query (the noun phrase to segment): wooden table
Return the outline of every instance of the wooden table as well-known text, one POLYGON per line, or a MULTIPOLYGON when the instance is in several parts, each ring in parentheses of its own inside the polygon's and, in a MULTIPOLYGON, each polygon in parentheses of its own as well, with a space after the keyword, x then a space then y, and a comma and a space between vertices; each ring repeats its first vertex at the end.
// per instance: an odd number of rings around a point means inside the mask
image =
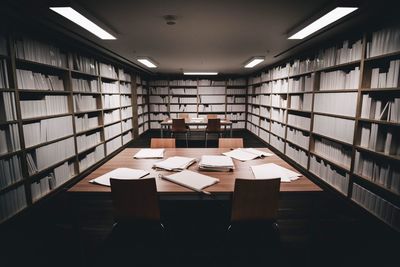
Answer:
MULTIPOLYGON (((188 126, 206 126, 208 121, 208 119, 206 118, 201 119, 203 120, 194 120, 191 118, 186 118, 185 120, 185 124, 188 126)), ((163 135, 164 129, 170 128, 172 125, 172 119, 168 118, 166 119, 165 119, 160 123, 161 127, 160 128, 161 134, 161 138, 163 138, 163 135)), ((221 126, 224 127, 225 130, 227 126, 228 126, 230 130, 230 137, 232 137, 232 129, 233 125, 232 121, 228 120, 222 120, 221 118, 221 126)))
MULTIPOLYGON (((197 192, 157 177, 157 173, 167 174, 172 172, 164 171, 158 171, 152 170, 153 164, 162 159, 133 159, 133 155, 141 149, 138 148, 127 148, 110 160, 91 173, 78 183, 69 189, 69 193, 75 194, 80 193, 84 194, 93 193, 109 193, 111 188, 90 183, 89 181, 114 169, 122 167, 147 170, 156 177, 157 190, 161 198, 167 196, 183 197, 188 196, 200 198, 204 198, 206 195, 197 192)), ((198 172, 221 179, 219 183, 206 188, 206 190, 212 193, 212 196, 223 196, 230 198, 234 188, 235 178, 255 179, 249 166, 267 163, 274 163, 283 167, 296 171, 293 167, 279 157, 275 155, 274 156, 262 158, 244 162, 234 160, 235 170, 230 172, 200 171, 198 172)), ((164 159, 173 156, 182 156, 199 158, 203 155, 221 155, 222 152, 227 152, 226 148, 173 148, 165 150, 164 159)), ((321 188, 302 175, 298 180, 288 183, 281 183, 281 192, 322 192, 321 188)), ((190 170, 198 171, 198 164, 196 163, 189 167, 190 170)), ((272 152, 265 148, 257 148, 267 152, 272 152)))

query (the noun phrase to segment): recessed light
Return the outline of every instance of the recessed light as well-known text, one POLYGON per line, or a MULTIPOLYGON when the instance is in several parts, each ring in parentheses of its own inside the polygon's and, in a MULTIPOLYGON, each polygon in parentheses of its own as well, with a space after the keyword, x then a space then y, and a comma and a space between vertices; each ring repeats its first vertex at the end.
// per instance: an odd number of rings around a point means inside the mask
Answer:
POLYGON ((218 75, 218 72, 184 72, 184 75, 218 75))
POLYGON ((157 68, 157 66, 155 62, 154 62, 148 58, 138 58, 137 61, 138 61, 144 65, 149 68, 157 68))
POLYGON ((114 40, 117 38, 112 35, 78 12, 71 7, 50 7, 51 10, 57 13, 75 23, 100 38, 104 40, 114 40))
POLYGON ((289 37, 288 39, 302 39, 323 28, 330 24, 351 13, 358 9, 357 7, 337 7, 331 11, 315 21, 296 33, 289 37))
POLYGON ((244 67, 247 68, 252 68, 257 65, 264 61, 264 57, 254 57, 248 61, 245 65, 244 67))

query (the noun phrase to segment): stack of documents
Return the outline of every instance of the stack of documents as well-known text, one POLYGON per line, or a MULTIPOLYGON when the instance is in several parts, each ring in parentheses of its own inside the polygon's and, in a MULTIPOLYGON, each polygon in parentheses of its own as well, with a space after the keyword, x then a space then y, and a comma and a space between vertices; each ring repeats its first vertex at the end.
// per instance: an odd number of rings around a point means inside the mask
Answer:
POLYGON ((263 157, 268 157, 273 155, 273 154, 262 151, 256 149, 250 148, 239 148, 228 152, 222 153, 223 155, 242 161, 245 161, 252 160, 256 158, 263 157))
POLYGON ((164 153, 164 149, 142 149, 134 155, 134 158, 139 159, 144 159, 159 158, 163 158, 164 153))
POLYGON ((301 175, 302 174, 297 173, 273 163, 267 163, 269 164, 264 164, 255 166, 251 166, 251 168, 255 177, 255 179, 268 179, 281 178, 281 182, 290 182, 298 179, 301 175))
POLYGON ((188 170, 184 170, 184 171, 170 175, 165 176, 161 176, 161 178, 165 179, 180 185, 191 189, 198 192, 209 193, 204 191, 203 190, 203 189, 219 182, 219 179, 208 176, 191 171, 188 170))
POLYGON ((130 180, 134 180, 139 179, 149 174, 149 172, 144 170, 133 169, 127 168, 118 168, 94 179, 90 180, 90 184, 91 183, 107 186, 110 186, 110 178, 119 179, 130 180))
POLYGON ((203 156, 202 156, 199 164, 199 168, 203 170, 220 171, 229 171, 234 169, 234 165, 232 160, 231 158, 226 156, 221 156, 205 155, 203 156))
POLYGON ((159 168, 171 171, 180 171, 185 169, 196 161, 196 159, 194 158, 182 157, 178 156, 174 156, 162 161, 155 163, 154 166, 155 168, 159 168))

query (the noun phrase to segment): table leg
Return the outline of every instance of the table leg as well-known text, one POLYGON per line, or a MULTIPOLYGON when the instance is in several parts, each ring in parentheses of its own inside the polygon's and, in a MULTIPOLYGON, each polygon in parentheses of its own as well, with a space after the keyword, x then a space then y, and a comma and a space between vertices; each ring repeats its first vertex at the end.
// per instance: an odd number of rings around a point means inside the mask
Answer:
POLYGON ((160 130, 161 138, 163 138, 163 125, 161 125, 160 130))
POLYGON ((234 124, 231 124, 230 127, 230 136, 232 139, 233 125, 234 124))

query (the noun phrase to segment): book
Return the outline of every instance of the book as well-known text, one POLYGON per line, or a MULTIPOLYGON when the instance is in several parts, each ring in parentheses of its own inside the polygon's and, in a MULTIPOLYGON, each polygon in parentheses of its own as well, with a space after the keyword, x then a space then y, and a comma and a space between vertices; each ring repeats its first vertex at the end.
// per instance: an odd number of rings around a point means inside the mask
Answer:
POLYGON ((199 168, 203 170, 218 171, 229 171, 234 169, 234 164, 231 158, 227 156, 202 155, 199 165, 199 168))
POLYGON ((110 178, 116 179, 127 180, 134 180, 142 178, 147 175, 149 174, 149 172, 144 170, 133 169, 127 168, 118 168, 107 173, 89 181, 90 183, 99 184, 97 185, 111 186, 110 182, 110 178))
POLYGON ((251 169, 254 175, 255 179, 270 179, 281 178, 281 182, 290 182, 298 179, 301 175, 301 174, 295 172, 280 166, 273 163, 266 163, 268 164, 264 164, 255 166, 251 166, 251 169))
POLYGON ((144 148, 146 149, 140 149, 133 157, 136 159, 150 159, 159 158, 163 158, 165 149, 151 149, 144 148))
POLYGON ((169 175, 163 176, 165 175, 160 175, 160 177, 167 180, 188 188, 198 192, 202 192, 208 194, 210 194, 209 193, 203 190, 203 189, 219 182, 219 179, 205 175, 195 172, 188 170, 184 170, 184 171, 169 175))
POLYGON ((245 161, 252 160, 257 158, 264 157, 272 156, 273 154, 262 151, 256 149, 250 148, 237 148, 239 149, 230 150, 232 151, 221 153, 224 155, 241 161, 245 161))
POLYGON ((159 162, 156 162, 153 166, 157 168, 163 169, 171 171, 178 171, 183 170, 190 166, 192 164, 196 162, 196 158, 191 158, 185 157, 175 156, 159 162))

